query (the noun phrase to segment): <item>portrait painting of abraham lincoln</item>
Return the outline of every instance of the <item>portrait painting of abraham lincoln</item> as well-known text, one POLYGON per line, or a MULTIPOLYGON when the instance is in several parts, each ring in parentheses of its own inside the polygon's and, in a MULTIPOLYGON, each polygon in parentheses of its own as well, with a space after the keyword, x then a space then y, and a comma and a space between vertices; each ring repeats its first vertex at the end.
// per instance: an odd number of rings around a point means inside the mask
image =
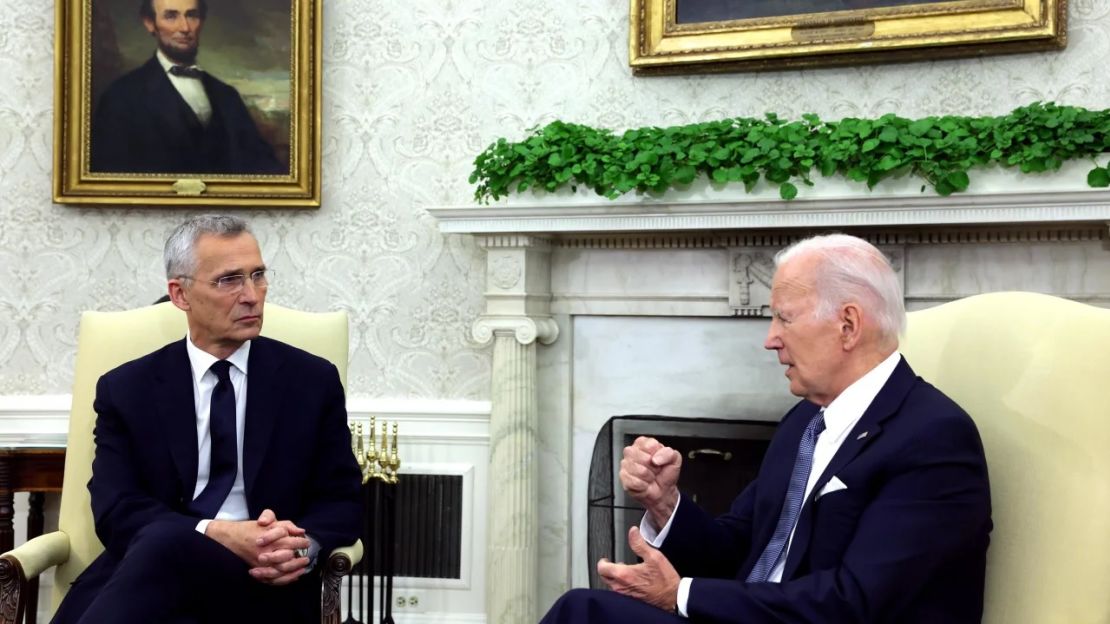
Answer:
POLYGON ((291 97, 291 0, 255 0, 240 2, 193 0, 94 0, 91 4, 91 58, 89 90, 91 109, 88 127, 88 171, 93 174, 237 175, 290 175, 291 97))

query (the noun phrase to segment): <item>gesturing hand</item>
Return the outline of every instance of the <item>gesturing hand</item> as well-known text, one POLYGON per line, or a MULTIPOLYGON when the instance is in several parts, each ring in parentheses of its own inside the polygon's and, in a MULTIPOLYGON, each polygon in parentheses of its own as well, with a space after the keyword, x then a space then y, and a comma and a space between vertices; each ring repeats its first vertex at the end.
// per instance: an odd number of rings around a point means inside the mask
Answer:
POLYGON ((650 520, 657 530, 661 529, 671 516, 679 499, 677 484, 682 462, 682 455, 675 450, 662 444, 657 439, 640 436, 631 445, 624 448, 620 472, 621 486, 648 511, 650 520))
POLYGON ((635 598, 664 610, 673 611, 677 600, 680 577, 674 568, 661 552, 647 544, 636 527, 629 529, 628 541, 632 551, 644 561, 640 564, 632 565, 614 563, 602 558, 597 565, 598 574, 610 588, 618 593, 635 598))

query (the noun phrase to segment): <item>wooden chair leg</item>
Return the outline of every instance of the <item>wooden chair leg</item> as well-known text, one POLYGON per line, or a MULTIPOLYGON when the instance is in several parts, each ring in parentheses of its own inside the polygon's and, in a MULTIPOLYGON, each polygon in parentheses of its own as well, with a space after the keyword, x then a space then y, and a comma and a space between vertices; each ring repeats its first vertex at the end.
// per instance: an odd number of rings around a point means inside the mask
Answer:
MULTIPOLYGON (((351 559, 345 554, 335 553, 329 557, 322 574, 321 619, 322 624, 341 624, 341 585, 343 577, 350 573, 353 567, 351 559)), ((1 620, 0 624, 7 624, 1 620)))
POLYGON ((27 581, 21 565, 15 558, 3 555, 0 559, 0 624, 21 624, 25 609, 27 581))

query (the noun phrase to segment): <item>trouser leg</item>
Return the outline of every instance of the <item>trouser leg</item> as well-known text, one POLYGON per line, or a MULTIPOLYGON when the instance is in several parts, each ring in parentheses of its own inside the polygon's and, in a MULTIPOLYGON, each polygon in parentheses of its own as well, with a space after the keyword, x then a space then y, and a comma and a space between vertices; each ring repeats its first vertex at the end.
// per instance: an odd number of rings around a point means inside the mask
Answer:
POLYGON ((108 622, 122 624, 200 620, 200 615, 229 593, 251 581, 246 563, 218 543, 189 527, 173 523, 154 523, 138 532, 115 571, 79 620, 80 624, 102 624, 108 622))
POLYGON ((575 589, 566 593, 553 605, 540 624, 681 624, 687 620, 640 601, 611 591, 584 589, 575 589))

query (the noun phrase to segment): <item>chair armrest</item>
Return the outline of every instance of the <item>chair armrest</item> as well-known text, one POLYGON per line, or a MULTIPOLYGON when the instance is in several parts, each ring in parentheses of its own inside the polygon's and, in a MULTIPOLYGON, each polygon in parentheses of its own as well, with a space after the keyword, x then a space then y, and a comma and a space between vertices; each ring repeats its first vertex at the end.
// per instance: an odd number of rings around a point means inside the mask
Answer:
POLYGON ((28 579, 36 578, 44 571, 65 562, 69 558, 70 546, 68 535, 58 531, 36 538, 0 556, 0 624, 17 624, 22 621, 25 611, 35 606, 26 604, 28 600, 28 579))
POLYGON ((355 565, 361 561, 363 554, 363 547, 360 539, 350 546, 337 548, 331 552, 322 572, 321 623, 326 624, 340 624, 340 592, 342 577, 350 573, 355 565))
POLYGON ((329 570, 333 568, 333 565, 341 567, 345 565, 347 569, 342 571, 341 575, 347 574, 351 568, 359 563, 363 556, 363 546, 360 539, 355 542, 355 543, 349 546, 336 548, 330 554, 327 566, 329 570), (335 558, 344 556, 348 561, 344 564, 335 558))
POLYGON ((37 537, 4 554, 5 557, 11 557, 17 561, 25 578, 30 579, 37 577, 46 570, 66 562, 70 554, 70 543, 68 535, 59 530, 37 537))

